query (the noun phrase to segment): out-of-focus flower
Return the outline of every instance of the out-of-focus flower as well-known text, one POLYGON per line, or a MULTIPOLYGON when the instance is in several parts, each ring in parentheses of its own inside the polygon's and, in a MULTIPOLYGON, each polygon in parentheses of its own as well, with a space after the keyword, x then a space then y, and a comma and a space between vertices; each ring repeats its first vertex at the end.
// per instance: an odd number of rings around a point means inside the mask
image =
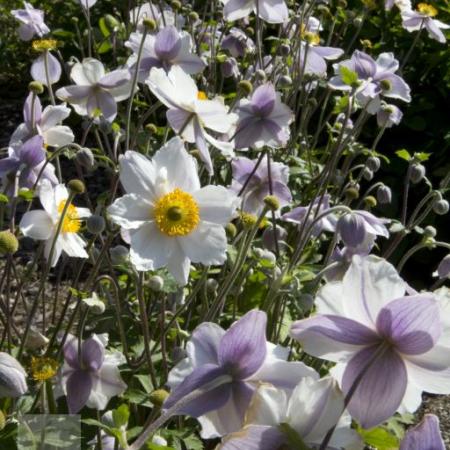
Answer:
POLYGON ((27 392, 28 388, 26 380, 26 372, 20 363, 14 358, 7 353, 3 352, 0 352, 0 398, 8 397, 15 398, 20 396, 27 392))
POLYGON ((450 255, 446 255, 439 264, 436 272, 433 273, 433 276, 436 276, 442 279, 449 277, 450 273, 450 255))
POLYGON ((445 445, 440 430, 438 417, 432 414, 426 414, 419 424, 407 430, 405 435, 401 442, 399 450, 445 450, 445 445))
POLYGON ((221 68, 222 73, 225 79, 226 78, 233 77, 236 79, 238 79, 240 75, 239 66, 237 60, 233 57, 229 57, 222 63, 221 68))
POLYGON ((193 79, 178 66, 173 66, 168 74, 163 69, 153 68, 149 78, 146 82, 155 96, 169 108, 166 114, 168 122, 175 132, 180 134, 187 142, 196 143, 202 160, 211 174, 213 170, 212 161, 207 146, 207 142, 221 151, 225 156, 233 157, 233 144, 217 140, 205 131, 205 127, 221 134, 227 133, 237 120, 236 114, 228 112, 228 107, 224 105, 223 100, 219 97, 209 100, 204 92, 199 91, 193 79))
POLYGON ((232 27, 229 32, 222 41, 221 48, 229 51, 234 58, 243 57, 248 53, 254 53, 256 47, 252 39, 248 35, 238 28, 232 27))
POLYGON ((319 446, 331 428, 336 425, 327 449, 347 448, 358 449, 364 448, 356 432, 351 429, 351 418, 344 410, 344 398, 335 380, 330 377, 317 380, 305 376, 297 385, 290 396, 283 390, 268 384, 261 384, 256 391, 253 396, 246 414, 244 428, 224 438, 217 450, 271 450, 279 448, 289 443, 287 436, 283 431, 283 424, 289 426, 308 447, 314 447, 319 446))
POLYGON ((38 179, 39 174, 41 173, 40 183, 46 180, 53 184, 59 183, 55 175, 55 167, 49 163, 46 164, 46 156, 44 148, 44 137, 37 135, 23 142, 18 141, 8 148, 8 157, 0 160, 0 176, 8 194, 12 195, 14 192, 14 176, 20 171, 18 179, 19 188, 32 188, 38 179))
POLYGON ((316 299, 317 315, 296 322, 292 325, 290 334, 301 343, 305 351, 317 357, 339 363, 330 371, 341 383, 345 395, 354 390, 348 405, 349 412, 365 428, 371 428, 388 419, 404 404, 406 408, 420 404, 421 390, 444 393, 450 392, 450 354, 448 350, 448 330, 444 330, 440 306, 433 294, 425 293, 405 296, 406 284, 399 276, 394 267, 382 259, 371 256, 363 258, 355 255, 349 269, 341 282, 328 283, 320 290, 316 299))
POLYGON ((21 22, 18 30, 20 39, 27 41, 31 40, 36 34, 40 37, 50 32, 50 30, 44 22, 44 13, 42 10, 36 9, 28 2, 24 1, 24 5, 25 9, 21 10, 12 10, 11 13, 17 20, 21 22))
POLYGON ((81 343, 81 352, 78 351, 79 342, 76 337, 69 335, 64 346, 64 364, 61 371, 61 382, 64 393, 67 397, 68 408, 70 414, 76 414, 85 406, 101 410, 105 409, 110 399, 123 393, 127 387, 121 378, 118 366, 123 363, 125 358, 120 352, 108 353, 104 350, 108 342, 107 335, 93 335, 81 343))
POLYGON ((43 39, 39 40, 33 41, 32 46, 34 50, 42 53, 37 59, 33 61, 31 68, 31 74, 34 80, 39 82, 46 86, 50 83, 51 84, 57 83, 60 79, 62 71, 61 65, 57 58, 51 54, 51 50, 56 49, 57 41, 50 39, 43 39))
POLYGON ((446 43, 446 38, 441 29, 450 29, 450 26, 434 18, 438 12, 434 6, 426 3, 419 3, 417 6, 417 11, 410 9, 401 10, 402 24, 405 29, 410 32, 419 30, 426 29, 430 38, 431 38, 441 43, 446 43))
POLYGON ((378 203, 383 204, 387 204, 391 203, 392 199, 392 193, 391 189, 387 186, 383 184, 378 187, 377 192, 377 199, 378 203))
POLYGON ((78 0, 78 2, 81 6, 87 10, 89 9, 96 4, 98 0, 78 0))
MULTIPOLYGON (((49 260, 50 253, 61 216, 69 196, 67 188, 62 184, 53 187, 48 180, 43 180, 39 189, 39 197, 44 210, 33 210, 25 213, 20 222, 20 228, 23 234, 36 240, 45 240, 44 255, 49 260)), ((62 252, 66 253, 70 257, 87 258, 88 255, 85 250, 86 244, 84 240, 78 235, 81 228, 81 219, 91 216, 89 209, 74 206, 70 204, 63 219, 61 229, 55 243, 52 259, 49 262, 53 268, 57 263, 62 252)))
POLYGON ((402 12, 406 10, 410 10, 412 9, 411 0, 385 0, 385 8, 386 10, 390 10, 395 5, 402 12))
POLYGON ((120 159, 120 180, 126 192, 124 196, 116 200, 108 209, 111 219, 128 232, 131 248, 130 257, 137 270, 152 270, 166 266, 180 284, 187 284, 191 261, 208 265, 221 264, 225 263, 227 242, 224 226, 232 219, 236 206, 236 198, 225 187, 208 185, 201 189, 195 159, 188 154, 181 139, 176 136, 156 153, 153 159, 149 160, 137 152, 129 151, 120 159))
POLYGON ((397 106, 392 104, 388 104, 384 102, 381 102, 381 106, 377 113, 377 123, 380 128, 382 127, 389 128, 394 125, 398 125, 402 119, 403 115, 401 111, 397 106))
POLYGON ((264 207, 264 198, 269 195, 274 195, 278 198, 281 207, 285 206, 290 203, 292 198, 291 193, 287 185, 289 177, 289 167, 281 163, 270 161, 270 178, 269 178, 268 156, 264 156, 255 171, 257 160, 251 160, 244 157, 235 158, 232 163, 233 181, 230 189, 237 194, 246 186, 242 194, 242 200, 241 207, 243 211, 257 215, 261 213, 264 207), (270 182, 272 187, 272 194, 270 191, 270 182))
POLYGON ((24 122, 18 126, 11 137, 10 142, 11 147, 17 145, 19 141, 24 142, 36 134, 42 136, 44 146, 58 147, 66 145, 74 141, 74 135, 71 129, 67 126, 60 125, 70 114, 70 109, 63 105, 56 105, 58 106, 48 105, 43 111, 40 99, 36 96, 33 103, 33 95, 31 92, 24 103, 23 114, 24 122))
POLYGON ((265 145, 271 147, 280 147, 286 144, 290 136, 289 125, 293 119, 293 114, 289 107, 281 102, 280 96, 272 84, 268 83, 258 87, 253 93, 250 99, 241 99, 236 106, 236 111, 239 117, 238 123, 234 136, 235 147, 240 149, 249 147, 256 148, 261 148, 265 145))
POLYGON ((106 74, 103 64, 99 61, 93 58, 86 58, 80 63, 76 63, 71 70, 71 78, 76 84, 61 88, 56 91, 56 96, 62 100, 69 102, 76 112, 82 116, 86 115, 93 118, 97 118, 102 115, 108 122, 112 122, 117 114, 117 103, 126 99, 130 96, 131 88, 131 77, 128 69, 119 69, 106 74))
MULTIPOLYGON (((204 69, 205 65, 204 61, 198 56, 192 52, 192 41, 191 37, 188 33, 179 31, 173 26, 168 26, 161 29, 155 36, 149 34, 145 37, 139 69, 139 81, 143 83, 149 75, 150 71, 153 67, 162 68, 168 71, 174 65, 181 67, 187 74, 195 74, 200 72, 204 69)), ((140 46, 143 38, 142 33, 132 33, 125 45, 133 51, 133 55, 128 59, 127 64, 132 72, 134 71, 140 46)))
POLYGON ((250 402, 253 393, 260 382, 267 382, 283 389, 293 389, 302 377, 309 376, 317 380, 317 372, 300 362, 287 362, 287 349, 277 347, 266 341, 266 313, 253 309, 236 322, 226 331, 216 324, 208 322, 203 323, 195 329, 187 346, 188 357, 180 362, 170 373, 168 383, 172 391, 164 406, 168 408, 176 403, 189 393, 219 379, 223 379, 222 383, 215 388, 207 392, 181 409, 180 413, 197 417, 202 426, 202 437, 209 438, 220 436, 239 430, 243 426, 244 415, 250 402))
POLYGON ((224 5, 224 16, 227 21, 235 21, 247 17, 253 12, 259 15, 260 18, 269 23, 282 23, 287 21, 289 14, 287 6, 284 0, 221 0, 224 5))

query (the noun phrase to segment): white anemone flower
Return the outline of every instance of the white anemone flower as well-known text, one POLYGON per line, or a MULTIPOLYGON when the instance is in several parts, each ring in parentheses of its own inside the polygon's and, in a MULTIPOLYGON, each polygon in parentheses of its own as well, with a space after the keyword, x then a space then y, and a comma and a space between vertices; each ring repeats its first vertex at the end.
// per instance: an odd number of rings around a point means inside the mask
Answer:
POLYGON ((217 265, 225 263, 227 242, 224 226, 232 219, 237 203, 237 198, 224 187, 208 185, 201 189, 195 159, 188 154, 181 139, 175 136, 153 156, 152 161, 136 151, 127 151, 120 161, 120 179, 126 195, 116 200, 108 209, 111 219, 128 234, 131 248, 130 259, 138 271, 145 271, 166 267, 179 283, 183 285, 187 283, 191 262, 209 265, 217 265))
POLYGON ((207 146, 207 142, 218 149, 227 157, 233 157, 233 143, 216 140, 204 130, 206 128, 221 134, 227 134, 233 127, 239 118, 236 114, 228 112, 228 108, 220 97, 209 100, 204 92, 198 90, 194 80, 179 66, 173 66, 168 74, 164 69, 152 68, 149 77, 146 82, 155 96, 165 105, 169 108, 166 114, 169 125, 189 143, 195 143, 209 172, 212 173, 212 161, 207 146))
MULTIPOLYGON (((58 184, 54 188, 48 180, 43 180, 39 190, 39 198, 44 210, 33 210, 24 214, 20 223, 20 229, 24 235, 33 239, 45 241, 44 254, 46 259, 49 259, 51 249, 58 227, 61 216, 69 197, 69 193, 67 189, 63 184, 58 184)), ((89 256, 85 250, 86 242, 78 235, 81 228, 81 219, 89 217, 91 214, 88 208, 77 207, 71 203, 68 207, 64 216, 60 232, 57 237, 51 261, 50 262, 52 268, 56 265, 62 252, 66 253, 69 257, 86 258, 89 256)))

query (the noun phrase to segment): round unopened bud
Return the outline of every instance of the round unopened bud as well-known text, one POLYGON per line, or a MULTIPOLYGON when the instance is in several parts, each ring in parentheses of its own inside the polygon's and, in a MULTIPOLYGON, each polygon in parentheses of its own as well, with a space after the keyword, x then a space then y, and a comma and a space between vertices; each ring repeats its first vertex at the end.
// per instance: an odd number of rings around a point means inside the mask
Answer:
POLYGON ((363 170, 362 175, 365 180, 370 181, 373 179, 374 175, 372 171, 367 167, 366 166, 363 170))
POLYGON ((363 22, 363 18, 358 16, 359 17, 356 17, 353 21, 353 23, 355 27, 359 27, 362 26, 363 22))
POLYGON ((215 293, 217 291, 219 284, 215 279, 211 278, 209 278, 206 282, 206 286, 207 292, 211 293, 215 293))
POLYGON ((266 74, 264 70, 260 69, 257 69, 255 73, 255 79, 260 82, 265 82, 266 80, 266 74))
POLYGON ((178 0, 172 0, 171 3, 170 3, 173 10, 176 11, 180 10, 182 6, 182 3, 178 0))
POLYGON ((289 44, 285 43, 282 43, 279 48, 279 52, 281 56, 285 56, 285 57, 290 55, 291 51, 291 47, 289 44))
POLYGON ((110 254, 111 260, 114 265, 118 265, 124 263, 127 259, 129 255, 129 251, 126 246, 120 245, 118 245, 110 249, 110 254))
POLYGON ((154 123, 150 123, 145 125, 145 130, 152 135, 156 134, 158 130, 156 125, 154 123))
POLYGON ((274 195, 269 195, 264 198, 264 202, 268 209, 272 211, 275 211, 279 209, 280 207, 280 202, 278 198, 274 195))
POLYGON ((225 227, 225 231, 228 238, 233 238, 236 236, 237 232, 236 226, 232 223, 228 223, 225 227))
POLYGON ((380 185, 377 190, 377 199, 380 204, 387 204, 391 203, 392 199, 392 194, 391 190, 388 186, 384 185, 380 185))
POLYGON ((240 218, 244 228, 249 228, 253 227, 256 223, 257 222, 257 218, 254 214, 243 212, 240 214, 240 218))
POLYGON ((238 88, 244 95, 248 95, 252 92, 253 88, 253 86, 251 82, 247 80, 241 80, 238 84, 238 88))
POLYGON ((330 10, 327 6, 323 4, 319 4, 316 8, 316 10, 322 14, 327 16, 331 16, 330 10))
POLYGON ((162 389, 157 389, 150 393, 149 398, 152 404, 158 407, 161 407, 166 399, 168 398, 169 394, 166 390, 162 389))
POLYGON ((380 168, 381 166, 381 162, 379 158, 375 156, 370 156, 367 160, 366 164, 369 169, 373 172, 377 172, 380 168))
POLYGON ((155 21, 155 20, 152 19, 147 17, 145 18, 144 18, 142 22, 147 31, 152 32, 156 30, 157 29, 157 25, 155 21))
POLYGON ((449 205, 448 201, 444 200, 438 200, 440 201, 436 201, 433 205, 433 210, 436 214, 440 215, 444 215, 448 213, 449 209, 449 205))
POLYGON ((364 197, 364 203, 370 208, 372 208, 376 206, 377 205, 377 201, 375 197, 373 196, 368 196, 364 197))
POLYGON ((0 254, 3 255, 7 255, 7 254, 11 255, 17 252, 19 245, 18 241, 15 235, 9 230, 5 230, 0 232, 0 254))
POLYGON ((30 91, 35 94, 38 95, 42 94, 44 92, 44 88, 43 84, 38 81, 33 81, 29 83, 28 87, 29 91, 30 91))
POLYGON ((246 34, 250 36, 254 35, 255 31, 254 32, 254 28, 250 27, 247 27, 245 30, 246 34))
POLYGON ((103 232, 105 228, 106 224, 105 220, 102 216, 94 214, 87 218, 86 223, 87 229, 90 233, 95 234, 99 234, 103 232))
POLYGON ((105 23, 109 30, 112 31, 113 31, 119 28, 120 24, 120 23, 115 17, 110 14, 106 14, 105 17, 105 23))
POLYGON ((345 189, 345 194, 346 198, 350 200, 354 200, 359 198, 359 190, 356 188, 352 186, 345 189))
POLYGON ((150 277, 149 281, 149 285, 150 289, 156 292, 160 292, 163 289, 164 285, 164 281, 162 277, 157 275, 154 275, 150 277))
POLYGON ((435 227, 431 226, 426 226, 424 230, 423 235, 426 238, 432 238, 436 237, 437 233, 437 231, 435 227))
POLYGON ((67 185, 70 191, 76 194, 81 194, 85 192, 85 185, 81 180, 77 179, 72 179, 74 180, 70 180, 67 185))
POLYGON ((199 20, 199 16, 197 12, 193 11, 189 13, 188 18, 188 19, 190 23, 194 23, 198 21, 199 20))
POLYGON ((420 182, 425 176, 426 172, 425 166, 421 164, 415 164, 411 166, 410 174, 410 178, 411 182, 415 184, 420 182))
POLYGON ((162 436, 156 435, 154 435, 151 440, 152 444, 154 444, 159 447, 167 447, 168 443, 166 439, 165 440, 162 436))
POLYGON ((217 62, 221 63, 221 64, 225 62, 228 58, 226 54, 222 53, 219 53, 216 57, 217 62))
POLYGON ((88 148, 82 148, 76 152, 75 157, 76 162, 86 169, 91 169, 94 167, 95 163, 95 159, 92 151, 88 148))
POLYGON ((292 86, 292 84, 293 82, 291 77, 287 75, 282 75, 279 79, 278 81, 278 85, 282 88, 286 88, 292 86))

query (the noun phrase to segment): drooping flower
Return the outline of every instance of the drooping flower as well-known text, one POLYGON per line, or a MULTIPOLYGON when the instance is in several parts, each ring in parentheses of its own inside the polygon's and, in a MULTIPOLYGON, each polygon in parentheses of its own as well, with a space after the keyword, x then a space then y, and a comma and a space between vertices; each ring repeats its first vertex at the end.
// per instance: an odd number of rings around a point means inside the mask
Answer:
MULTIPOLYGON (((48 261, 61 216, 69 196, 67 188, 62 184, 53 187, 48 180, 43 180, 39 189, 39 197, 44 210, 33 210, 25 213, 22 218, 20 224, 20 228, 23 234, 36 240, 40 240, 45 241, 44 252, 44 256, 48 261)), ((56 240, 51 261, 49 262, 53 268, 56 265, 62 252, 66 253, 70 257, 87 258, 88 255, 85 249, 86 245, 85 241, 78 235, 81 228, 81 220, 91 215, 89 209, 80 207, 70 204, 63 219, 60 232, 56 240)))
POLYGON ((426 414, 419 424, 407 430, 405 435, 401 442, 399 450, 445 450, 445 445, 440 432, 438 417, 432 414, 426 414))
POLYGON ((43 10, 35 9, 29 2, 23 1, 25 9, 21 10, 12 10, 11 13, 17 20, 21 22, 18 30, 20 39, 27 41, 31 40, 36 34, 40 37, 50 32, 50 30, 44 22, 44 14, 43 10))
POLYGON ((180 362, 170 373, 168 383, 172 390, 171 394, 163 406, 169 408, 189 393, 221 378, 222 384, 200 396, 182 408, 179 413, 197 417, 202 426, 202 438, 211 438, 237 431, 242 427, 245 413, 255 390, 260 382, 266 382, 283 389, 293 389, 302 377, 309 376, 317 380, 316 372, 300 362, 286 362, 288 350, 282 347, 277 347, 266 341, 266 313, 253 309, 236 322, 226 331, 216 324, 208 322, 203 323, 195 329, 187 346, 188 357, 180 362))
POLYGON ((44 148, 44 139, 41 135, 36 135, 27 140, 23 144, 21 140, 16 142, 8 148, 8 157, 4 158, 0 160, 0 175, 4 187, 9 195, 14 195, 15 176, 19 170, 20 172, 18 179, 18 188, 32 188, 38 179, 39 174, 41 174, 40 182, 46 180, 53 184, 59 183, 55 173, 55 169, 53 165, 49 163, 46 164, 46 156, 44 148))
POLYGON ((248 53, 253 53, 256 47, 252 39, 248 35, 238 28, 232 27, 229 32, 224 38, 221 43, 221 48, 229 51, 234 58, 243 57, 248 53))
POLYGON ((130 257, 137 270, 154 270, 166 266, 179 283, 183 285, 187 283, 191 261, 208 265, 221 264, 225 263, 227 242, 224 227, 232 218, 236 207, 236 198, 225 187, 208 185, 201 189, 195 159, 188 154, 181 139, 175 136, 150 160, 135 151, 128 151, 120 160, 120 179, 126 194, 114 202, 108 209, 111 219, 129 234, 131 248, 130 257))
POLYGON ((443 393, 450 392, 450 353, 448 349, 448 332, 444 333, 439 304, 431 293, 416 294, 405 296, 406 284, 399 276, 393 266, 382 259, 372 256, 363 258, 355 256, 343 280, 326 284, 320 291, 316 299, 317 315, 296 322, 292 325, 290 334, 301 343, 305 351, 317 357, 339 363, 330 371, 340 382, 345 395, 353 391, 348 406, 349 413, 365 428, 370 428, 386 420, 396 412, 402 404, 408 410, 418 408, 421 390, 443 393))
POLYGON ((274 195, 278 198, 281 207, 289 204, 292 198, 288 185, 289 171, 289 167, 281 163, 270 161, 270 182, 269 181, 269 169, 267 156, 264 156, 255 171, 257 160, 251 160, 244 157, 235 158, 232 163, 233 181, 230 189, 237 194, 246 186, 242 194, 241 210, 257 215, 261 213, 264 207, 264 198, 269 195, 274 195), (270 191, 270 183, 272 187, 272 194, 270 191))
POLYGON ((249 147, 256 148, 261 148, 264 146, 275 147, 273 148, 284 146, 288 141, 290 134, 289 125, 293 119, 293 114, 289 107, 281 102, 280 96, 272 84, 267 83, 255 89, 250 99, 241 99, 236 106, 236 112, 239 118, 236 130, 234 134, 234 140, 236 147, 240 149, 249 147))
POLYGON ((229 157, 233 156, 233 144, 217 140, 207 133, 205 127, 218 133, 225 134, 231 129, 237 119, 236 114, 228 112, 228 108, 219 97, 209 100, 204 92, 199 91, 193 79, 178 66, 173 66, 167 74, 163 69, 153 68, 150 73, 150 77, 146 82, 155 96, 165 105, 169 108, 166 114, 168 122, 175 132, 180 134, 187 142, 196 143, 202 160, 211 174, 213 169, 211 158, 207 146, 207 142, 218 149, 225 155, 229 157))
POLYGON ((410 9, 401 10, 402 24, 405 29, 410 32, 419 30, 426 29, 430 38, 431 38, 441 43, 446 43, 446 38, 441 29, 450 29, 450 26, 434 18, 438 12, 434 6, 426 3, 419 3, 417 6, 417 11, 410 9))
POLYGON ((285 445, 289 448, 287 435, 283 431, 282 427, 288 425, 298 436, 306 446, 315 448, 320 445, 329 430, 336 424, 336 428, 326 449, 348 448, 357 449, 363 448, 357 433, 351 429, 351 419, 347 412, 343 414, 344 408, 344 398, 335 380, 330 377, 317 380, 305 376, 299 383, 290 395, 284 390, 275 387, 269 384, 261 384, 256 391, 253 396, 246 414, 244 427, 240 430, 225 437, 217 450, 271 450, 281 448, 285 445))
POLYGON ((48 83, 53 84, 57 83, 60 79, 62 71, 61 65, 57 58, 51 54, 51 50, 55 50, 57 46, 57 41, 52 39, 41 39, 32 42, 33 50, 42 53, 37 59, 33 61, 31 68, 31 74, 34 80, 39 82, 47 87, 48 83))
POLYGON ((28 388, 26 380, 26 373, 23 367, 17 360, 7 353, 4 352, 0 352, 0 398, 8 397, 13 398, 19 397, 27 392, 28 388))
MULTIPOLYGON (((155 36, 149 34, 145 37, 139 69, 139 81, 143 83, 149 75, 150 71, 153 67, 162 68, 169 71, 172 66, 176 65, 180 67, 188 74, 195 74, 200 72, 204 69, 205 65, 204 61, 198 56, 192 52, 192 41, 191 37, 188 33, 178 31, 175 26, 166 26, 159 31, 155 36)), ((133 50, 133 55, 128 59, 127 64, 132 72, 134 71, 140 46, 142 41, 142 33, 132 33, 125 45, 133 50)))
POLYGON ((389 128, 394 125, 398 125, 402 119, 403 115, 401 111, 397 106, 392 104, 388 104, 384 102, 381 102, 381 106, 377 114, 377 123, 380 128, 382 127, 389 128))
POLYGON ((31 92, 24 103, 23 114, 24 122, 17 127, 10 139, 10 145, 13 146, 20 141, 24 142, 35 134, 42 135, 44 146, 58 147, 66 145, 74 141, 74 135, 71 129, 67 126, 60 125, 70 114, 70 109, 63 105, 56 105, 58 106, 48 105, 43 111, 40 99, 36 96, 33 103, 33 95, 31 92))
POLYGON ((259 15, 260 18, 269 23, 283 23, 287 21, 289 14, 287 6, 284 0, 221 0, 224 5, 224 16, 226 21, 233 21, 245 18, 253 12, 259 15))
POLYGON ((61 371, 61 382, 63 391, 67 398, 69 413, 76 414, 85 406, 101 410, 105 409, 110 399, 123 393, 127 386, 122 380, 118 366, 123 363, 125 358, 120 352, 107 353, 105 349, 108 341, 107 335, 94 335, 80 343, 76 337, 69 335, 64 346, 64 364, 61 371), (79 344, 81 348, 79 353, 79 344))
POLYGON ((56 96, 62 100, 68 102, 79 115, 97 118, 101 115, 109 122, 113 121, 117 114, 117 103, 126 99, 130 96, 131 88, 131 77, 128 69, 118 69, 106 74, 103 64, 99 61, 93 58, 86 58, 80 63, 74 64, 71 71, 71 78, 76 84, 61 88, 56 91, 56 96))

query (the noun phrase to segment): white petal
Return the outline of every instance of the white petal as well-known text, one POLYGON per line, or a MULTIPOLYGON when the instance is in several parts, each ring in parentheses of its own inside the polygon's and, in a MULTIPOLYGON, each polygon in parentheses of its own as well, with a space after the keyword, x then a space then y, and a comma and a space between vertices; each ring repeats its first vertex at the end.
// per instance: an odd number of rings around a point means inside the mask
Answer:
POLYGON ((232 113, 228 114, 228 107, 224 105, 224 103, 218 99, 212 100, 196 100, 195 109, 204 126, 205 127, 220 133, 227 133, 230 129, 237 121, 238 117, 237 114, 232 113))
POLYGON ((84 240, 80 236, 75 233, 62 233, 58 236, 58 240, 60 243, 64 252, 71 257, 84 258, 88 258, 88 255, 85 249, 86 244, 84 240))
POLYGON ((44 141, 48 146, 57 147, 61 147, 70 143, 74 142, 74 135, 71 129, 67 126, 58 125, 50 128, 43 132, 44 141))
POLYGON ((42 130, 45 131, 59 124, 64 120, 70 115, 70 109, 64 105, 60 105, 56 106, 48 105, 43 111, 40 123, 42 130))
POLYGON ((127 194, 122 197, 116 199, 114 203, 108 207, 108 213, 113 221, 120 226, 126 229, 135 229, 143 225, 150 220, 152 220, 152 214, 154 205, 148 200, 136 194, 127 194))
POLYGON ((285 390, 276 388, 276 387, 270 384, 261 383, 253 395, 245 417, 244 425, 252 424, 259 425, 277 426, 282 423, 286 422, 286 417, 288 402, 287 394, 285 390))
POLYGON ((86 58, 80 63, 75 63, 71 71, 71 77, 76 84, 84 86, 90 86, 95 84, 104 76, 105 72, 103 64, 99 61, 93 58, 86 58))
POLYGON ((32 238, 38 240, 45 240, 49 239, 52 233, 54 225, 52 219, 46 211, 42 210, 34 210, 25 213, 22 218, 19 226, 21 230, 24 235, 32 238))
POLYGON ((208 363, 217 364, 217 356, 220 342, 225 333, 225 331, 217 324, 209 322, 204 322, 195 329, 189 341, 186 346, 186 350, 191 362, 194 367, 199 367, 208 363), (207 339, 203 338, 207 334, 207 339))
POLYGON ((114 365, 106 364, 104 363, 99 372, 92 374, 92 378, 93 384, 91 394, 86 405, 100 410, 105 409, 110 399, 123 393, 127 387, 121 378, 118 368, 114 365))
POLYGON ((140 195, 142 197, 152 201, 154 197, 154 182, 156 175, 153 162, 140 153, 133 151, 128 151, 120 159, 120 180, 126 192, 140 195))
POLYGON ((178 239, 174 242, 174 247, 171 254, 169 258, 167 267, 169 271, 180 285, 183 286, 187 284, 190 270, 191 261, 185 254, 183 250, 179 244, 178 239))
POLYGON ((221 225, 226 225, 232 219, 239 201, 236 196, 227 189, 222 186, 216 186, 208 185, 193 193, 193 195, 199 206, 201 220, 214 223, 221 225))

